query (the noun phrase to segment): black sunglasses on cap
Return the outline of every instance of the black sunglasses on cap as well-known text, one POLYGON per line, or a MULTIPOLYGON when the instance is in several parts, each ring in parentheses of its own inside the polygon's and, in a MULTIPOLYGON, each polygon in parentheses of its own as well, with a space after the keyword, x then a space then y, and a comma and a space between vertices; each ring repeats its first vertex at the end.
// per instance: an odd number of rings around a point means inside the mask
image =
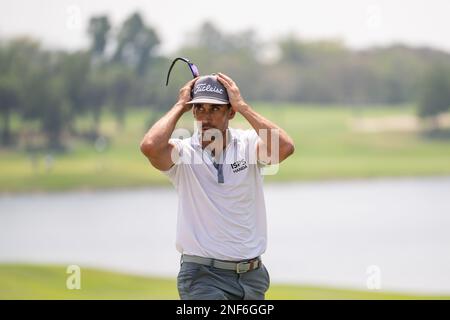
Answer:
POLYGON ((174 59, 169 69, 167 76, 166 82, 166 86, 168 85, 170 74, 173 67, 178 60, 184 61, 188 65, 191 72, 194 78, 198 77, 200 74, 197 66, 189 61, 189 59, 181 57, 178 57, 174 59))

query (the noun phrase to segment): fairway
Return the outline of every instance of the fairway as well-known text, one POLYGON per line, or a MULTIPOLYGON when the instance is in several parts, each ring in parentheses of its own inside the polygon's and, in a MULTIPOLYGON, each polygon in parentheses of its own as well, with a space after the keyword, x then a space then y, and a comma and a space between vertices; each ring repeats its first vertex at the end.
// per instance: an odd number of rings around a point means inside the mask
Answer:
MULTIPOLYGON (((254 103, 256 110, 285 129, 294 139, 296 152, 284 162, 276 175, 266 177, 266 182, 279 181, 368 178, 383 177, 450 175, 450 140, 435 140, 425 139, 418 131, 397 131, 363 132, 355 130, 354 123, 361 119, 380 119, 388 117, 414 116, 415 112, 413 106, 395 107, 382 106, 369 108, 336 106, 262 104, 254 103)), ((139 187, 151 185, 170 185, 166 177, 151 166, 139 150, 139 144, 146 130, 151 111, 132 111, 127 115, 125 126, 122 130, 117 129, 111 115, 104 115, 100 131, 108 138, 108 144, 104 151, 96 151, 94 144, 77 140, 69 141, 70 151, 63 154, 52 154, 51 166, 46 166, 46 154, 40 153, 32 166, 31 157, 23 151, 4 150, 0 151, 0 192, 41 191, 56 191, 74 189, 88 189, 130 187, 139 187)), ((193 129, 193 116, 187 112, 180 121, 177 127, 193 129)), ((232 127, 249 128, 249 124, 238 114, 230 123, 232 127)), ((89 125, 89 119, 80 119, 76 126, 81 128, 89 125)))
MULTIPOLYGON (((175 279, 135 276, 86 268, 81 269, 81 290, 70 290, 66 288, 67 275, 65 267, 61 266, 2 264, 0 268, 0 299, 151 299, 172 299, 179 299, 175 279)), ((362 291, 310 286, 300 286, 277 284, 272 284, 266 296, 267 299, 391 299, 450 299, 450 296, 415 295, 396 293, 362 291)))

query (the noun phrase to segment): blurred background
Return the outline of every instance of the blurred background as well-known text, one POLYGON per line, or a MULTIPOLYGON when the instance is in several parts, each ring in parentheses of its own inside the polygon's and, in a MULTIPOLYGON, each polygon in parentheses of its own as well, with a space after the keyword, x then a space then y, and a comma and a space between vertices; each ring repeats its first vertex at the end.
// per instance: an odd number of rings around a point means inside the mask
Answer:
MULTIPOLYGON (((450 78, 450 3, 444 0, 416 1, 319 1, 297 4, 283 0, 271 4, 230 0, 223 3, 189 3, 182 1, 146 2, 131 0, 125 2, 65 0, 32 2, 19 0, 0 3, 0 298, 121 298, 178 299, 175 280, 179 265, 179 256, 174 246, 178 197, 165 176, 151 167, 138 148, 145 131, 175 104, 180 87, 192 77, 188 68, 180 62, 173 68, 169 85, 165 86, 166 74, 174 57, 187 57, 198 66, 202 75, 222 71, 235 79, 243 95, 253 108, 285 129, 295 140, 296 152, 281 165, 278 174, 265 177, 269 244, 263 259, 271 275, 272 286, 266 297, 275 299, 366 298, 450 298, 450 78), (67 284, 69 264, 81 267, 81 289, 71 289, 67 284)), ((177 126, 192 131, 193 117, 187 112, 177 126)), ((239 115, 229 125, 240 128, 251 128, 239 115)))

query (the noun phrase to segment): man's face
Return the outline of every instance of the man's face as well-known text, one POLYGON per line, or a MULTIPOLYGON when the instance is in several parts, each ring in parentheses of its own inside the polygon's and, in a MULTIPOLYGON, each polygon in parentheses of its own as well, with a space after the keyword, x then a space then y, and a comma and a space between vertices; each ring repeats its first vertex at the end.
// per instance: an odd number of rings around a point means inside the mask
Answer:
POLYGON ((217 129, 223 132, 228 128, 228 124, 229 120, 233 118, 235 114, 234 110, 232 109, 230 105, 216 104, 194 104, 193 109, 193 114, 196 121, 201 122, 202 126, 201 131, 202 134, 209 129, 217 129))

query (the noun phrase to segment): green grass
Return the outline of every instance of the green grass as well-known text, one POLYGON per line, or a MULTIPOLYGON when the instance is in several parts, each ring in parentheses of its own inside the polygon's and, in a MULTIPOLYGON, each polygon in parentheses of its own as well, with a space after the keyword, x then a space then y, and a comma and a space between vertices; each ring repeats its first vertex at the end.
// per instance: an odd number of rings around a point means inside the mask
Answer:
MULTIPOLYGON (((426 139, 416 132, 397 132, 363 133, 353 131, 349 123, 357 117, 380 117, 406 115, 414 115, 413 106, 396 107, 380 106, 375 108, 353 109, 343 106, 288 105, 255 103, 255 109, 282 127, 293 137, 297 151, 281 165, 279 172, 275 175, 266 177, 266 181, 334 179, 411 176, 450 175, 450 140, 432 140, 426 139)), ((111 115, 106 115, 103 120, 101 130, 111 140, 108 147, 104 152, 98 153, 92 144, 85 143, 78 140, 70 141, 71 152, 61 155, 54 155, 54 165, 48 172, 45 168, 44 155, 40 155, 37 167, 33 169, 28 155, 22 151, 0 150, 0 192, 36 191, 49 191, 73 189, 88 189, 169 184, 167 179, 159 172, 151 167, 145 157, 140 154, 139 143, 147 128, 146 123, 150 115, 149 111, 133 111, 127 115, 125 129, 118 130, 111 115)), ((234 127, 249 127, 248 123, 238 114, 229 124, 234 127)), ((179 127, 192 128, 192 116, 189 112, 180 120, 179 127)), ((90 122, 86 119, 79 119, 78 127, 87 127, 90 122)))
MULTIPOLYGON (((81 290, 70 290, 66 288, 66 281, 70 275, 66 273, 66 268, 62 266, 28 265, 2 264, 0 268, 0 299, 138 299, 178 299, 175 279, 136 276, 87 268, 81 268, 81 290)), ((397 293, 362 291, 310 286, 300 286, 277 284, 272 284, 266 296, 267 299, 450 299, 450 296, 416 295, 397 293)))

